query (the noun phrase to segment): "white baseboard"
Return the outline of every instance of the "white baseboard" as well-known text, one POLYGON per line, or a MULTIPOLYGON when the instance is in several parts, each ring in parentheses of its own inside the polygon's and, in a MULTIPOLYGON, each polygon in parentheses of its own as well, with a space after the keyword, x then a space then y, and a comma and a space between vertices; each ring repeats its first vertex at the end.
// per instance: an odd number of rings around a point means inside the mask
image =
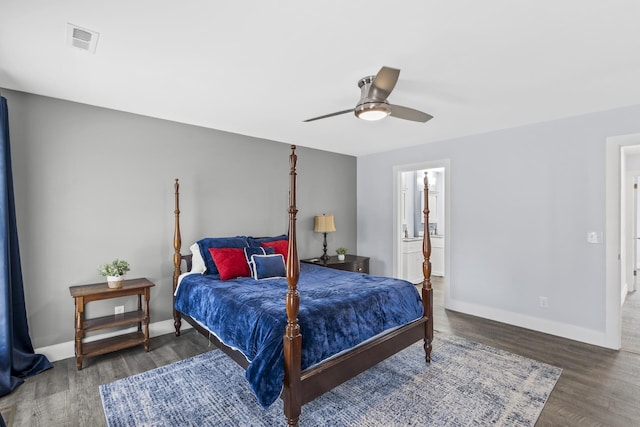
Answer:
POLYGON ((457 300, 449 299, 446 303, 447 309, 492 320, 569 339, 607 348, 618 349, 613 347, 607 342, 607 338, 604 331, 594 330, 554 321, 497 309, 489 307, 472 304, 457 300))
MULTIPOLYGON (((65 342, 35 349, 35 353, 39 354, 43 354, 52 362, 72 357, 75 357, 75 341, 69 341, 65 342)), ((166 320, 149 324, 149 333, 150 337, 158 336, 170 333, 175 333, 173 318, 166 320)), ((125 333, 137 331, 137 327, 134 326, 125 330, 121 330, 93 336, 85 338, 85 342, 89 342, 110 337, 119 335, 125 333)), ((191 325, 186 322, 182 322, 181 331, 191 328, 191 325)))

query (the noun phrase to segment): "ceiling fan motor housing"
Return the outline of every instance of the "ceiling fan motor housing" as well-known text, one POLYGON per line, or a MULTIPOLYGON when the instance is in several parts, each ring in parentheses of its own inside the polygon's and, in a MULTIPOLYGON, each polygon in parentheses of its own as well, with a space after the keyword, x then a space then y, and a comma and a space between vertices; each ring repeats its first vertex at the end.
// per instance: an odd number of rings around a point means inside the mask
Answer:
POLYGON ((357 105, 354 110, 354 114, 359 118, 372 121, 381 119, 389 115, 391 111, 386 100, 378 99, 373 96, 370 90, 375 77, 376 76, 368 76, 359 80, 358 85, 361 90, 361 97, 357 105))

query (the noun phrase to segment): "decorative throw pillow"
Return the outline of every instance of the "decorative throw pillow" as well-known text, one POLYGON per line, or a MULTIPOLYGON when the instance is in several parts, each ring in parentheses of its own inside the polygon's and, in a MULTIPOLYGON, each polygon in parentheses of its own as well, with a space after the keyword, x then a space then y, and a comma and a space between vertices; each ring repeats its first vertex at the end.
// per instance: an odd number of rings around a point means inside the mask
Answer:
POLYGON ((247 248, 243 248, 243 249, 247 263, 251 263, 251 256, 254 255, 265 255, 265 248, 259 247, 245 247, 247 248))
POLYGON ((254 255, 264 255, 268 252, 264 249, 269 249, 271 254, 273 254, 273 248, 251 247, 247 247, 243 249, 245 257, 245 259, 250 270, 250 275, 252 278, 255 274, 254 264, 251 258, 253 254, 254 255))
POLYGON ((279 254, 283 256, 284 261, 286 264, 288 252, 288 240, 276 240, 278 241, 261 242, 261 246, 266 248, 271 247, 275 250, 275 254, 279 254))
POLYGON ((281 240, 288 240, 288 235, 284 234, 282 234, 282 235, 270 237, 257 237, 259 238, 249 236, 247 239, 249 246, 254 247, 260 247, 262 243, 267 242, 271 242, 281 240))
POLYGON ((257 280, 278 278, 286 276, 285 265, 283 256, 280 254, 275 254, 271 255, 252 255, 251 259, 254 266, 254 273, 253 278, 257 280))
POLYGON ((247 264, 244 252, 242 248, 210 248, 209 251, 217 267, 220 276, 220 280, 226 280, 238 277, 249 277, 251 274, 248 264, 247 264))
POLYGON ((209 250, 211 248, 242 248, 248 246, 247 238, 244 236, 236 236, 234 237, 229 237, 207 238, 200 239, 197 243, 200 249, 202 257, 205 263, 206 269, 203 274, 210 275, 217 275, 219 272, 209 250))

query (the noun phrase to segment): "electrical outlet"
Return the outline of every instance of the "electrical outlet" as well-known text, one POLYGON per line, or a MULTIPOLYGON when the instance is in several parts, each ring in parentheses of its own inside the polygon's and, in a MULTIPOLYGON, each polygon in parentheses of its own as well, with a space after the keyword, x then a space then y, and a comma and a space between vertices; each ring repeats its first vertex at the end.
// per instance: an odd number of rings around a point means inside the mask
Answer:
POLYGON ((124 312, 124 305, 120 305, 122 306, 116 306, 115 309, 115 313, 116 315, 125 313, 124 312))
POLYGON ((549 308, 549 302, 548 297, 540 296, 539 299, 539 304, 541 308, 549 308))

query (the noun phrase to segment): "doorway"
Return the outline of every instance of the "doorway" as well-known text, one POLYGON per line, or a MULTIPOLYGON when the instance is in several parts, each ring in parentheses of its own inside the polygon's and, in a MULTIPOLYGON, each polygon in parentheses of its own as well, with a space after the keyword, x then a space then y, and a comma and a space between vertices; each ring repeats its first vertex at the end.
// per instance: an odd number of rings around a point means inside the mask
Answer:
POLYGON ((622 307, 631 283, 633 287, 632 272, 635 266, 635 236, 630 235, 635 227, 635 216, 631 213, 634 209, 634 203, 632 186, 633 180, 628 171, 639 169, 633 166, 632 154, 640 154, 640 134, 632 134, 611 137, 607 138, 606 150, 605 217, 605 256, 606 282, 605 305, 605 323, 604 346, 614 349, 618 349, 622 347, 623 322, 622 307))
MULTIPOLYGON (((640 200, 638 197, 638 183, 640 180, 640 170, 627 171, 628 176, 625 184, 628 188, 629 199, 628 218, 627 220, 628 224, 629 252, 627 268, 626 292, 635 292, 638 288, 638 276, 640 273, 640 211, 639 206, 640 200)), ((623 302, 625 287, 623 284, 623 302)), ((632 157, 627 163, 634 160, 632 157)), ((638 155, 638 161, 640 161, 640 155, 638 155)))
POLYGON ((450 192, 449 177, 450 169, 448 160, 435 161, 394 167, 394 199, 395 203, 393 232, 394 252, 393 272, 395 277, 404 279, 414 283, 422 282, 422 241, 424 231, 430 232, 432 245, 431 261, 432 267, 432 276, 440 276, 444 278, 445 300, 447 295, 448 288, 450 241, 449 233, 450 229, 450 192), (429 224, 424 224, 424 217, 422 213, 424 202, 424 176, 426 172, 429 180, 429 224))
POLYGON ((634 225, 633 235, 635 244, 633 245, 634 253, 633 259, 635 263, 633 274, 633 279, 630 291, 638 291, 638 277, 640 274, 640 199, 638 196, 638 188, 640 181, 640 171, 634 172, 633 193, 633 205, 634 209, 633 216, 633 227, 634 225))
POLYGON ((639 237, 640 229, 639 225, 638 192, 637 188, 640 176, 640 145, 634 145, 621 147, 620 162, 622 175, 620 205, 621 219, 621 298, 623 303, 628 293, 637 290, 637 281, 640 268, 639 257, 640 241, 639 237))
POLYGON ((621 147, 622 186, 621 203, 622 222, 621 233, 622 254, 621 265, 621 349, 640 354, 640 295, 637 291, 638 287, 638 275, 640 271, 640 210, 638 194, 638 184, 640 180, 640 145, 634 145, 621 147))

